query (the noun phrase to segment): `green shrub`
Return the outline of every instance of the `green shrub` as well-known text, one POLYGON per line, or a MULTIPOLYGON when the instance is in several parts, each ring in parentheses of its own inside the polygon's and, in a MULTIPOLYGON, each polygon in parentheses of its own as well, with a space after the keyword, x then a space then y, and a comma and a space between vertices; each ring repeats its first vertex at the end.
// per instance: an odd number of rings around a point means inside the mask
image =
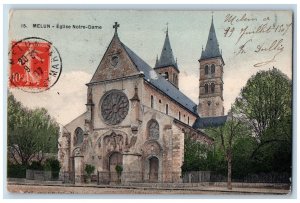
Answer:
POLYGON ((55 171, 59 171, 61 167, 60 164, 60 163, 57 159, 51 158, 50 158, 46 160, 44 164, 44 169, 47 170, 55 171))
POLYGON ((26 166, 17 164, 8 163, 7 168, 7 177, 10 178, 26 178, 26 166))
POLYGON ((43 170, 44 169, 43 165, 39 162, 35 161, 31 161, 33 162, 26 168, 33 170, 43 170))
POLYGON ((60 167, 61 169, 60 163, 57 159, 51 158, 50 158, 46 160, 44 164, 44 170, 49 171, 53 172, 52 173, 52 178, 58 178, 59 174, 60 167))
POLYGON ((120 165, 116 165, 115 169, 118 175, 120 175, 122 173, 123 169, 124 168, 120 165))
POLYGON ((89 178, 94 171, 95 169, 95 166, 88 164, 86 164, 85 167, 85 171, 87 174, 89 178))

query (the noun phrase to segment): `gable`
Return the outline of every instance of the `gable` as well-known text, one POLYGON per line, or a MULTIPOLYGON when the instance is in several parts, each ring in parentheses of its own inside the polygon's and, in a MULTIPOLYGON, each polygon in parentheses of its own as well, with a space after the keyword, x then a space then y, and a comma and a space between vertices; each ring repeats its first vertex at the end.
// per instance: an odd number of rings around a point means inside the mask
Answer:
POLYGON ((100 81, 111 80, 128 76, 137 74, 138 72, 137 68, 135 66, 132 62, 130 58, 121 43, 117 34, 115 34, 103 57, 92 78, 90 82, 96 82, 100 81))

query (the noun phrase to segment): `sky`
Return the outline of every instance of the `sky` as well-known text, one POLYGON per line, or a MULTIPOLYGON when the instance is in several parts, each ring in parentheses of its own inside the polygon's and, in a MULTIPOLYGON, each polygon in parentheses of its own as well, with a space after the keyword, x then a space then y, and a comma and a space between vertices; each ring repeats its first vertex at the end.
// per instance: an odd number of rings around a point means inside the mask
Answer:
POLYGON ((292 17, 290 12, 284 11, 158 11, 111 10, 61 11, 55 10, 49 11, 23 11, 19 10, 10 12, 9 42, 29 37, 40 37, 52 42, 61 55, 63 65, 62 74, 56 84, 48 90, 40 93, 28 93, 16 88, 10 89, 16 98, 29 108, 42 107, 47 108, 49 112, 60 124, 66 124, 85 111, 86 95, 86 88, 85 84, 89 82, 113 36, 114 30, 112 26, 117 21, 120 25, 118 32, 121 41, 143 59, 153 68, 156 56, 160 56, 165 36, 166 27, 168 23, 169 36, 173 53, 177 60, 180 71, 179 82, 179 89, 198 104, 199 84, 199 63, 202 47, 205 48, 212 17, 225 64, 224 69, 224 102, 225 112, 227 112, 242 88, 250 77, 258 71, 270 69, 275 66, 292 79, 292 17), (60 29, 55 27, 59 25, 90 25, 101 26, 101 29, 60 29), (50 24, 52 28, 33 28, 33 24, 50 24), (25 29, 22 24, 26 25, 25 29))

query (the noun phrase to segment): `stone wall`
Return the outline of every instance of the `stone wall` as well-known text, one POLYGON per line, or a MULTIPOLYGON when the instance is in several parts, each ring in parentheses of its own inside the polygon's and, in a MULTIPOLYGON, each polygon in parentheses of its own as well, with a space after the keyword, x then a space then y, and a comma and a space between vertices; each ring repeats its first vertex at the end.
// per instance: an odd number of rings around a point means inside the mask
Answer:
POLYGON ((159 160, 159 182, 179 182, 181 181, 180 177, 181 173, 181 166, 183 162, 184 144, 184 135, 180 128, 175 125, 172 117, 164 114, 154 109, 144 106, 144 120, 142 128, 147 131, 147 121, 154 119, 159 123, 159 138, 156 140, 151 140, 147 137, 147 133, 148 132, 144 132, 142 139, 138 140, 139 141, 137 146, 142 146, 143 156, 143 170, 147 175, 149 166, 147 161, 152 156, 156 156, 159 160), (143 141, 145 144, 142 145, 143 141))
POLYGON ((111 129, 116 129, 121 127, 130 126, 131 124, 131 118, 135 116, 135 112, 131 111, 132 107, 130 100, 134 96, 135 92, 135 88, 137 85, 138 89, 138 94, 142 104, 143 101, 142 94, 143 88, 143 84, 142 80, 144 80, 138 76, 134 77, 136 78, 125 78, 121 80, 111 81, 108 83, 103 83, 90 87, 92 90, 93 95, 92 98, 95 105, 93 109, 93 125, 94 129, 98 130, 111 129), (101 114, 100 108, 100 106, 102 102, 103 96, 104 94, 112 90, 122 91, 127 97, 129 101, 129 111, 127 115, 124 120, 123 120, 117 125, 107 125, 100 114, 101 114))
POLYGON ((155 67, 155 71, 160 74, 165 74, 167 71, 168 75, 168 81, 173 85, 178 88, 179 88, 179 74, 177 70, 172 66, 166 66, 168 67, 156 68, 155 67))
MULTIPOLYGON (((70 133, 71 137, 70 138, 70 148, 71 154, 76 147, 75 138, 75 132, 76 128, 80 127, 83 131, 85 128, 85 123, 86 113, 84 113, 82 114, 65 126, 66 131, 64 132, 69 133, 70 133)), ((72 157, 72 154, 71 155, 72 157)))
POLYGON ((33 170, 27 169, 26 172, 26 179, 31 180, 49 181, 52 179, 52 173, 51 171, 47 171, 33 170))
POLYGON ((220 96, 209 96, 211 97, 206 97, 201 99, 201 103, 199 104, 200 110, 200 117, 202 114, 202 117, 207 117, 220 116, 224 115, 223 101, 220 96), (209 103, 210 101, 210 105, 209 103))
POLYGON ((161 112, 161 113, 166 114, 166 106, 168 103, 168 115, 181 121, 191 126, 192 126, 196 119, 196 116, 184 108, 180 106, 175 102, 165 95, 161 93, 155 88, 148 84, 145 84, 145 91, 143 92, 143 96, 144 100, 143 104, 151 108, 151 96, 155 97, 154 98, 154 105, 153 109, 154 109, 161 112), (179 111, 180 113, 180 120, 179 117, 179 111))

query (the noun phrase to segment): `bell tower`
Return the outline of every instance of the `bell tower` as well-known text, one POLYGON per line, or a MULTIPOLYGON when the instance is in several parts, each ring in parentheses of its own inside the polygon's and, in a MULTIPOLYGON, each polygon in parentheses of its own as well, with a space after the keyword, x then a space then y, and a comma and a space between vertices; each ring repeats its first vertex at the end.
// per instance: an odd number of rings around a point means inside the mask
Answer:
POLYGON ((222 57, 222 53, 220 51, 219 46, 216 35, 213 21, 213 17, 211 23, 211 24, 205 49, 204 51, 202 47, 202 51, 200 59, 198 60, 200 65, 199 91, 199 99, 198 112, 201 117, 209 117, 222 116, 224 115, 223 98, 223 68, 225 64, 222 57))
POLYGON ((156 72, 164 76, 166 80, 167 80, 178 89, 179 89, 179 82, 178 84, 179 78, 179 74, 180 72, 178 68, 177 61, 178 60, 175 61, 169 38, 168 30, 168 26, 167 28, 166 35, 162 51, 159 60, 157 55, 156 62, 154 69, 156 72))

